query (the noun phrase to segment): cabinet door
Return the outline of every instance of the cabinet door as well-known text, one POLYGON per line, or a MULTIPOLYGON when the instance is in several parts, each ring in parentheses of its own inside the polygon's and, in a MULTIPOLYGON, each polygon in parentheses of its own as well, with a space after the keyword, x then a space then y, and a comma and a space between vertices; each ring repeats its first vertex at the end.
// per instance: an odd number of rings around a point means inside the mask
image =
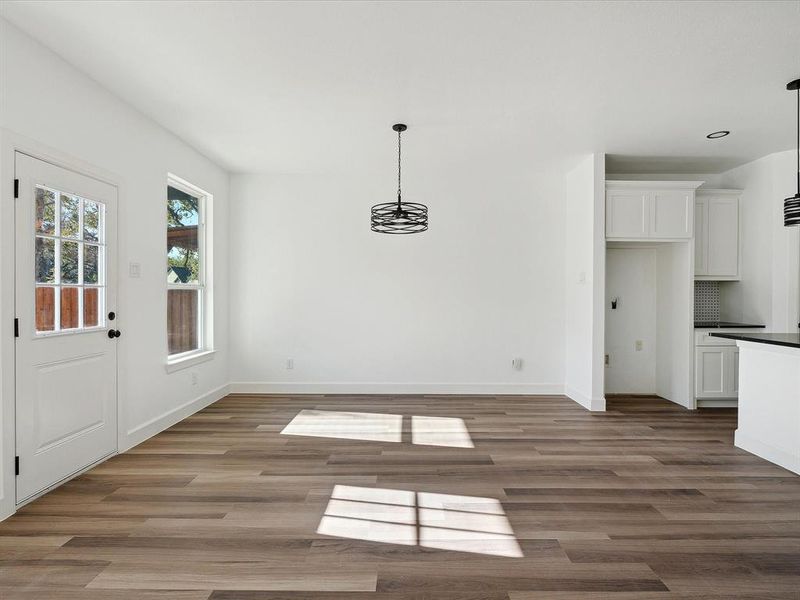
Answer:
POLYGON ((703 276, 707 275, 708 267, 708 239, 707 235, 708 221, 708 206, 705 199, 697 199, 695 203, 695 220, 694 224, 695 244, 695 276, 703 276))
POLYGON ((650 237, 664 239, 689 239, 693 237, 694 193, 684 190, 658 190, 651 193, 650 212, 650 237))
POLYGON ((648 234, 648 198, 646 192, 631 190, 608 190, 606 197, 606 238, 646 238, 648 234))
POLYGON ((739 253, 739 217, 738 198, 722 197, 709 197, 708 202, 707 224, 708 238, 708 258, 706 275, 722 277, 738 277, 739 253))
POLYGON ((695 370, 696 386, 695 394, 697 398, 719 398, 726 397, 726 386, 727 364, 726 355, 729 348, 721 347, 696 347, 696 366, 695 370))

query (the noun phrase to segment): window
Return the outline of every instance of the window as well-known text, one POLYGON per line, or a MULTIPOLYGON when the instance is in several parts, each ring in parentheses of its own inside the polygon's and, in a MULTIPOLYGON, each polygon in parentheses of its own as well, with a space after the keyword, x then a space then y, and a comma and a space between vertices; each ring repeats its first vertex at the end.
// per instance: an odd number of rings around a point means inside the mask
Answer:
POLYGON ((105 327, 105 205, 73 194, 38 185, 35 189, 35 215, 33 224, 35 239, 35 324, 36 334, 72 333, 105 327))
POLYGON ((211 200, 210 195, 175 177, 169 176, 167 190, 167 310, 168 348, 169 362, 180 360, 211 349, 211 319, 209 284, 209 260, 207 238, 207 221, 211 200))

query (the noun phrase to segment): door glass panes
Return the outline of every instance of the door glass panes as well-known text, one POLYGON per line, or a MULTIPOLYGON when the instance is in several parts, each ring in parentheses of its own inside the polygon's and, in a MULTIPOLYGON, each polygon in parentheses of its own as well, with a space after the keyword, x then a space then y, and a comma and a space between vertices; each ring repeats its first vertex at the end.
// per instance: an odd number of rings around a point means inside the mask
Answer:
POLYGON ((98 261, 99 253, 99 245, 84 244, 83 247, 84 252, 83 263, 83 267, 84 283, 91 284, 97 284, 99 281, 99 265, 98 261))
POLYGON ((97 203, 89 201, 84 201, 83 235, 83 239, 86 241, 95 242, 99 241, 99 216, 100 208, 97 203))
POLYGON ((37 287, 35 291, 35 304, 36 302, 35 318, 36 328, 37 332, 49 332, 54 331, 55 325, 55 287, 37 287))
POLYGON ((55 192, 40 187, 36 187, 36 205, 35 209, 36 219, 36 231, 44 234, 55 235, 55 230, 56 209, 55 202, 55 192))
POLYGON ((34 226, 35 244, 35 318, 37 334, 67 331, 73 332, 105 325, 105 274, 104 204, 42 186, 36 186, 34 226))
POLYGON ((79 283, 79 271, 78 250, 79 252, 78 242, 61 241, 61 283, 79 283))
POLYGON ((80 199, 76 196, 61 194, 61 237, 69 237, 71 238, 78 237, 80 216, 80 199))
POLYGON ((61 319, 61 329, 74 329, 79 327, 79 299, 78 288, 74 287, 61 287, 60 307, 61 319))
POLYGON ((49 238, 37 237, 35 244, 35 279, 36 283, 55 283, 55 240, 49 238))
POLYGON ((98 288, 91 288, 87 287, 83 289, 83 307, 84 327, 93 327, 99 325, 99 305, 98 301, 99 297, 99 292, 98 288))

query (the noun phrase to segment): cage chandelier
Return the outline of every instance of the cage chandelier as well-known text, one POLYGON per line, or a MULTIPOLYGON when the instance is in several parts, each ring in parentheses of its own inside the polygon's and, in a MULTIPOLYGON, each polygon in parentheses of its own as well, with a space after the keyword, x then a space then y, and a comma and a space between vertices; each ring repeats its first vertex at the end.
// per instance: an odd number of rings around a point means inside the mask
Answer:
POLYGON ((397 132, 398 165, 397 194, 397 201, 377 204, 371 207, 371 230, 379 233, 390 234, 410 234, 422 232, 428 230, 428 208, 424 204, 403 201, 401 194, 401 135, 408 127, 404 124, 394 124, 392 129, 397 132))

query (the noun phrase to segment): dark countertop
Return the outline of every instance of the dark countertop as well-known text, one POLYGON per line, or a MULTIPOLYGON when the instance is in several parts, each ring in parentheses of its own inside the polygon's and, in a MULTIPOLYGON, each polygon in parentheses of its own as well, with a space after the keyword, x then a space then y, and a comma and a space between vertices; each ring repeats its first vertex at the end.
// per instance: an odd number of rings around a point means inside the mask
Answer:
POLYGON ((695 321, 694 328, 712 328, 716 329, 723 328, 764 328, 765 325, 752 324, 721 321, 695 321))
POLYGON ((790 347, 796 348, 800 348, 800 333, 763 333, 759 332, 747 333, 737 333, 713 332, 709 336, 729 339, 790 347))

